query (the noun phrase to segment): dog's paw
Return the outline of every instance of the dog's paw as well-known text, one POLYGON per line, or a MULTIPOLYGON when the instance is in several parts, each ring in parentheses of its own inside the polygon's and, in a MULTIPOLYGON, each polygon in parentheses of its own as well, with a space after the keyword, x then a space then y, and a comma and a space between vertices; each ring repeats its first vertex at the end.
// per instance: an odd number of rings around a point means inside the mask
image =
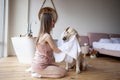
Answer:
POLYGON ((66 71, 69 71, 69 67, 65 67, 66 71))
POLYGON ((68 70, 70 69, 66 68, 65 67, 66 71, 70 71, 68 70))
POLYGON ((80 70, 76 71, 77 74, 81 73, 80 72, 80 70))

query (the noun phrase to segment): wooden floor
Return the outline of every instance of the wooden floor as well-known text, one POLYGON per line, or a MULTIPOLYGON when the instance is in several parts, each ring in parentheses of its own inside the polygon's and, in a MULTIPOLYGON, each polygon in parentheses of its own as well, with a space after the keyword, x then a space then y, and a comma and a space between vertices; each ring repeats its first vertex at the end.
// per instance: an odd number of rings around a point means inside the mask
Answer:
MULTIPOLYGON (((99 57, 94 59, 90 59, 88 55, 87 58, 87 60, 90 66, 87 71, 84 71, 79 74, 76 74, 74 70, 70 70, 67 75, 66 77, 58 79, 53 79, 56 80, 120 80, 120 60, 118 59, 113 58, 109 57, 99 57)), ((25 71, 29 66, 30 65, 20 64, 18 61, 16 57, 7 57, 9 58, 4 58, 0 59, 0 80, 54 80, 50 78, 39 78, 41 79, 31 77, 30 73, 25 72, 25 71)), ((60 63, 59 66, 60 64, 63 68, 64 67, 64 63, 60 63)))

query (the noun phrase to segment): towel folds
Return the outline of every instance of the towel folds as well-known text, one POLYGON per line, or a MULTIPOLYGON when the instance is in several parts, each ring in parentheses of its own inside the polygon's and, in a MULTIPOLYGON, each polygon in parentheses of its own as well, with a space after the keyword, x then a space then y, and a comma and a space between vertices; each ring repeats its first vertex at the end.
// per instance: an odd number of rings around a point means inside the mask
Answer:
POLYGON ((62 40, 62 37, 63 37, 63 33, 61 35, 60 39, 58 39, 57 44, 59 49, 63 52, 60 52, 60 53, 54 53, 55 60, 56 62, 61 62, 64 61, 66 58, 68 62, 70 63, 72 62, 72 59, 70 58, 69 57, 72 57, 72 58, 77 59, 77 57, 80 54, 81 51, 81 49, 78 41, 76 37, 76 35, 72 36, 69 41, 65 42, 62 40), (68 55, 68 56, 65 55, 68 55), (68 56, 70 56, 68 57, 68 56))

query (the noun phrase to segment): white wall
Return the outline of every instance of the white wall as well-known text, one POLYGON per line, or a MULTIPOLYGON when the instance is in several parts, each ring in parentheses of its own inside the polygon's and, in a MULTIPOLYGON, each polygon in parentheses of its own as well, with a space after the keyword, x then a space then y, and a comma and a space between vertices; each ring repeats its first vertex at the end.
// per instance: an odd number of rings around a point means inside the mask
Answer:
MULTIPOLYGON (((56 27, 54 28, 53 33, 54 38, 58 38, 61 33, 67 26, 71 26, 75 28, 81 35, 86 35, 88 31, 89 32, 98 32, 115 33, 120 33, 119 27, 120 25, 120 0, 53 0, 56 7, 58 14, 58 18, 59 16, 57 23, 56 22, 56 27)), ((37 20, 37 14, 44 0, 31 0, 30 13, 30 18, 34 25, 34 23, 39 20, 37 20)), ((39 27, 38 25, 35 25, 31 27, 35 36, 38 31, 39 27)), ((50 2, 50 0, 47 0, 45 7, 46 6, 52 6, 50 2)))
MULTIPOLYGON (((120 0, 53 0, 58 13, 58 20, 55 27, 53 31, 53 36, 54 38, 58 38, 62 32, 67 26, 71 26, 75 28, 79 33, 81 35, 85 35, 89 32, 97 32, 114 33, 120 33, 119 26, 120 28, 120 0)), ((10 21, 9 32, 10 30, 9 36, 10 34, 9 39, 14 36, 18 36, 21 34, 25 34, 27 31, 27 22, 28 4, 28 0, 10 0, 10 21)), ((39 22, 37 18, 37 14, 44 0, 30 0, 30 18, 29 22, 32 23, 32 27, 33 35, 36 36, 37 36, 39 29, 39 22)), ((9 50, 9 55, 13 55, 14 53, 13 49, 11 47, 9 50)), ((47 2, 45 6, 51 6, 50 0, 46 0, 47 2)), ((13 46, 11 45, 11 43, 9 47, 13 46)), ((11 42, 10 39, 9 42, 11 42)))

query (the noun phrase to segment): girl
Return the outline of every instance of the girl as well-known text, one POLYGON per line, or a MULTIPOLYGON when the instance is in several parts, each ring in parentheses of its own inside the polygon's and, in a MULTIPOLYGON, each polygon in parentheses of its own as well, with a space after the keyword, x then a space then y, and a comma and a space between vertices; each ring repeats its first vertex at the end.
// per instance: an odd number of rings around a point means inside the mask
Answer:
POLYGON ((34 77, 44 77, 59 78, 64 77, 66 74, 66 70, 63 68, 58 66, 53 63, 54 62, 53 57, 53 52, 58 53, 62 51, 56 46, 52 37, 50 34, 51 30, 54 28, 54 24, 53 15, 50 13, 43 13, 41 17, 41 23, 40 30, 36 43, 36 51, 32 64, 32 69, 34 73, 35 71, 35 73, 31 75, 34 77))

